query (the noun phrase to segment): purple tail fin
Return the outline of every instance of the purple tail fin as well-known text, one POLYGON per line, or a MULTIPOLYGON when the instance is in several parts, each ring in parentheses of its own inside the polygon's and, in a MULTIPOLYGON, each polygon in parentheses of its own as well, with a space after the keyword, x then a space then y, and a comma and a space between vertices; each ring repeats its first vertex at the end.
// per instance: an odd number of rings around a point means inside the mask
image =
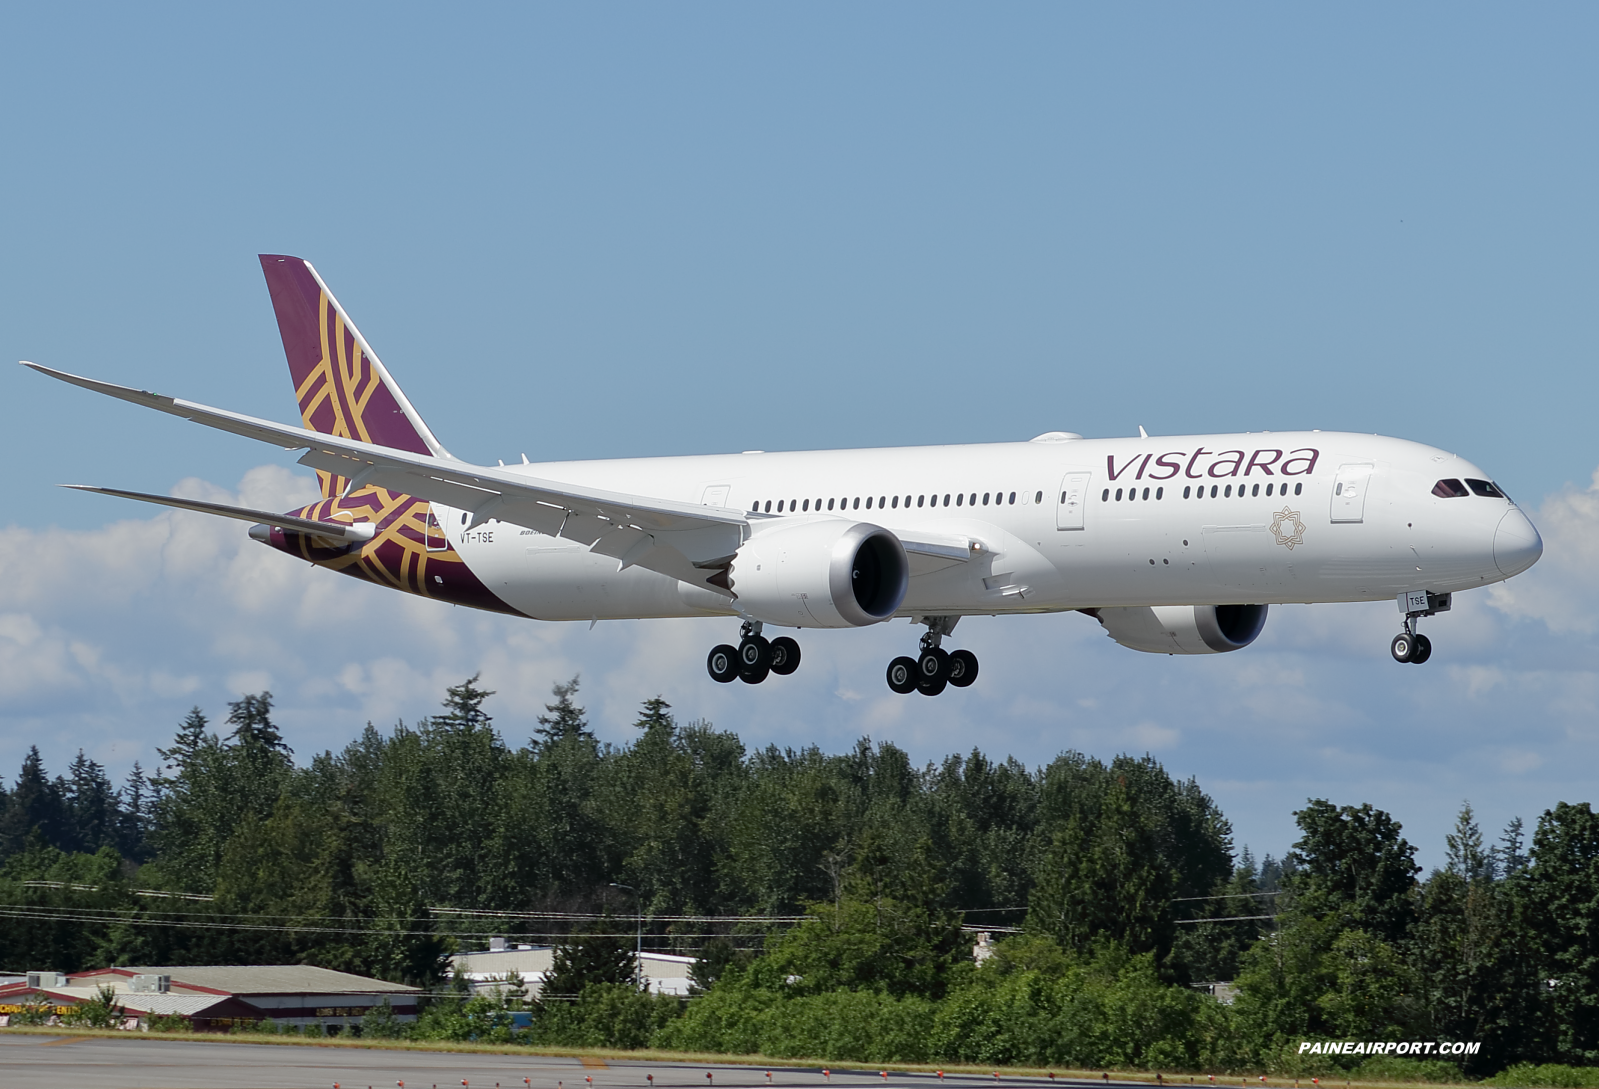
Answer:
MULTIPOLYGON (((286 255, 259 255, 271 295, 304 426, 315 432, 351 438, 420 454, 448 456, 308 261, 286 255)), ((335 494, 344 483, 320 472, 325 497, 335 494)))

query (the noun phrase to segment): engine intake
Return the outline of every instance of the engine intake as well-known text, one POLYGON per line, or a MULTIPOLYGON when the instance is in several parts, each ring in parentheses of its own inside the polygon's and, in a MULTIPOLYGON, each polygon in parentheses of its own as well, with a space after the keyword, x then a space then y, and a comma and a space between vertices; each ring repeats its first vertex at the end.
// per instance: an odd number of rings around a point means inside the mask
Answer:
POLYGON ((1204 654, 1230 652, 1248 646, 1257 638, 1264 626, 1268 610, 1267 605, 1221 605, 1214 606, 1106 607, 1087 611, 1097 619, 1112 639, 1124 646, 1144 652, 1172 654, 1204 654))
POLYGON ((826 518, 774 527, 753 537, 736 554, 730 575, 738 609, 758 619, 782 626, 838 628, 868 626, 891 618, 898 609, 908 588, 909 565, 901 542, 891 532, 874 525, 826 518))

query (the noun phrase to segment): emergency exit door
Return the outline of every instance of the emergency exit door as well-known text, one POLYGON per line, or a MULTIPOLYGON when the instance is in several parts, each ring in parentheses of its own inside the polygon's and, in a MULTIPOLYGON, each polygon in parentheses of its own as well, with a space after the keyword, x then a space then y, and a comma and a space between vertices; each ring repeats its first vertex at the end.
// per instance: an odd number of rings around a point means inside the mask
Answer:
POLYGON ((1062 480, 1058 497, 1057 530, 1084 530, 1084 513, 1091 476, 1091 472, 1068 472, 1062 480))
POLYGON ((1366 497, 1374 467, 1370 464, 1347 464, 1340 467, 1334 481, 1331 499, 1330 520, 1334 523, 1359 523, 1363 521, 1363 514, 1366 497))

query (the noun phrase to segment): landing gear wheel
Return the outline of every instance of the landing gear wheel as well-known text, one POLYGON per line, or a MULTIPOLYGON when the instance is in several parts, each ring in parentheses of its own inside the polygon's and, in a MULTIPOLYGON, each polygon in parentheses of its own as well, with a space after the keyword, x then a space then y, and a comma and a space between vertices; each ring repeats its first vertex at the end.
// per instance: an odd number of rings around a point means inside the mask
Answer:
POLYGON ((977 657, 970 650, 960 649, 949 654, 949 684, 963 688, 969 686, 977 679, 979 669, 977 657))
POLYGON ((1421 664, 1426 662, 1430 657, 1432 650, 1430 639, 1426 636, 1418 634, 1414 638, 1414 645, 1409 660, 1411 664, 1421 664))
POLYGON ((799 666, 801 658, 800 646, 793 638, 782 636, 770 641, 770 668, 772 673, 785 677, 795 672, 799 666))
POLYGON ((911 692, 917 688, 917 660, 901 655, 891 661, 887 670, 887 682, 892 691, 903 695, 911 692))
POLYGON ((738 649, 739 677, 747 683, 758 684, 764 681, 771 670, 772 662, 771 644, 763 636, 755 635, 742 640, 738 649))
POLYGON ((712 648, 707 660, 707 668, 712 679, 720 683, 728 683, 734 680, 739 674, 737 649, 730 645, 722 644, 712 648))
POLYGON ((950 655, 941 649, 934 647, 923 652, 917 662, 917 688, 924 695, 935 696, 943 692, 950 680, 950 655))
POLYGON ((1394 637, 1391 643, 1391 654, 1396 662, 1405 663, 1411 662, 1417 648, 1417 644, 1414 637, 1407 633, 1402 633, 1394 637))

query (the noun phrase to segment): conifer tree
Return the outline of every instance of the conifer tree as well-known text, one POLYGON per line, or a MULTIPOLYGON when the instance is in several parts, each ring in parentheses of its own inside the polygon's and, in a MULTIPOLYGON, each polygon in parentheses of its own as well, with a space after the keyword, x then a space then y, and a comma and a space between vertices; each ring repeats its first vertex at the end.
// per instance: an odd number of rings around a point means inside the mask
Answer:
POLYGON ((30 747, 25 757, 14 788, 8 797, 5 812, 0 817, 0 860, 24 851, 32 835, 47 844, 59 844, 64 832, 60 787, 48 779, 36 744, 30 747))
POLYGON ((580 677, 576 674, 565 684, 558 683, 553 686, 554 703, 546 704, 547 714, 538 717, 539 728, 535 732, 536 737, 535 746, 549 747, 570 739, 580 739, 592 741, 594 736, 588 728, 585 710, 574 702, 573 698, 579 689, 580 677))
POLYGON ((150 821, 150 810, 154 801, 153 788, 137 759, 118 795, 117 820, 115 839, 117 849, 125 858, 141 863, 147 860, 149 854, 147 841, 150 821))
POLYGON ((102 766, 86 757, 81 748, 70 766, 63 794, 64 809, 68 827, 61 847, 65 850, 91 853, 103 846, 114 845, 119 815, 115 791, 102 766))

